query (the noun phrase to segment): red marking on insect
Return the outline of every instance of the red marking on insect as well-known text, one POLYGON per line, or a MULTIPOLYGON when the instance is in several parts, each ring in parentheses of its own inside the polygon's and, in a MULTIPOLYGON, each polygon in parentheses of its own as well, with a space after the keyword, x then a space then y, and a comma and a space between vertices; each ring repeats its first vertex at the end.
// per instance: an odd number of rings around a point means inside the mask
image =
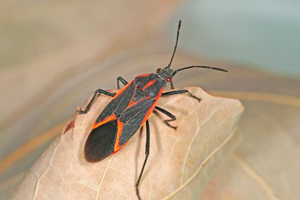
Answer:
POLYGON ((116 137, 116 139, 114 147, 114 153, 115 153, 117 152, 127 144, 127 141, 125 144, 121 145, 119 145, 120 141, 119 139, 122 133, 123 129, 124 123, 123 123, 118 120, 118 126, 117 124, 118 128, 118 131, 116 137))
POLYGON ((162 68, 158 68, 157 71, 160 71, 161 69, 162 68))
POLYGON ((149 81, 143 88, 144 89, 152 85, 157 81, 155 80, 151 80, 153 81, 149 81))
POLYGON ((102 121, 97 123, 94 123, 92 129, 94 129, 109 121, 116 119, 116 117, 114 113, 113 115, 111 115, 107 117, 102 121))
POLYGON ((123 146, 119 147, 120 148, 112 153, 115 154, 121 150, 124 146, 126 146, 129 141, 127 141, 123 146))
MULTIPOLYGON (((135 78, 142 77, 149 76, 149 74, 143 74, 138 76, 135 78)), ((130 83, 131 83, 131 82, 130 81, 130 83)), ((123 88, 124 88, 124 87, 123 86, 123 88)))
POLYGON ((170 78, 169 76, 167 79, 167 82, 171 82, 172 80, 171 76, 170 78))

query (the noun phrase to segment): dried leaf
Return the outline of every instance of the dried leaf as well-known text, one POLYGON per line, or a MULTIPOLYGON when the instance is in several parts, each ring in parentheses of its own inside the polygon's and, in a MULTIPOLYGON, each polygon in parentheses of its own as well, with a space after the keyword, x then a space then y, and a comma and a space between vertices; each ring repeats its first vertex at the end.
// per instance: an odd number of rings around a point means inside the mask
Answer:
POLYGON ((212 179, 209 183, 202 196, 200 200, 227 200, 225 199, 236 200, 253 199, 258 200, 277 200, 272 189, 266 184, 262 178, 258 176, 256 172, 252 169, 240 158, 234 154, 230 160, 226 164, 212 179))
MULTIPOLYGON (((226 166, 213 177, 203 194, 202 200, 242 200, 246 199, 265 200, 296 200, 300 199, 300 193, 298 189, 300 184, 299 161, 300 161, 299 140, 300 99, 291 95, 282 95, 258 92, 236 91, 222 91, 213 93, 216 94, 229 96, 241 99, 247 108, 239 125, 239 132, 243 132, 243 143, 239 146, 226 166)), ((299 82, 284 92, 296 93, 296 86, 300 86, 299 82)), ((281 80, 282 86, 285 83, 297 83, 284 78, 285 82, 281 80)), ((260 79, 255 79, 258 84, 268 80, 260 79)), ((265 88, 272 86, 270 82, 265 88)))
MULTIPOLYGON (((140 186, 141 199, 162 199, 166 198, 177 199, 199 199, 208 182, 216 171, 236 147, 240 138, 235 132, 238 121, 244 108, 238 100, 214 97, 197 87, 186 88, 196 96, 202 98, 201 103, 187 95, 178 95, 163 97, 159 100, 158 105, 174 114, 178 119, 171 124, 179 127, 176 131, 165 125, 163 121, 167 117, 155 111, 150 117, 151 142, 149 159, 140 186)), ((87 163, 83 156, 83 150, 84 144, 93 123, 101 111, 110 100, 110 97, 101 96, 96 101, 89 112, 85 115, 77 115, 74 125, 68 125, 63 134, 56 139, 29 171, 12 199, 65 199, 137 199, 135 192, 135 183, 144 160, 145 132, 144 128, 137 132, 123 149, 117 153, 100 162, 94 163, 87 163)))

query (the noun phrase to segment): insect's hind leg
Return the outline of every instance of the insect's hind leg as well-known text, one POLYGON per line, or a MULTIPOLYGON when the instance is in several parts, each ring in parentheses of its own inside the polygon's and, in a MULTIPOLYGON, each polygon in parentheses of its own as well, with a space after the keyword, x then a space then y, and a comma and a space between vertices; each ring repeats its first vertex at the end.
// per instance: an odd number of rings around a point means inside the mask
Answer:
POLYGON ((170 124, 169 123, 169 122, 174 121, 176 120, 176 116, 175 116, 166 110, 157 106, 155 106, 155 108, 158 112, 159 111, 164 114, 171 118, 172 119, 166 120, 163 121, 170 127, 176 130, 177 128, 177 126, 173 126, 170 124))
POLYGON ((92 98, 89 103, 85 109, 86 110, 77 110, 76 112, 79 114, 84 114, 88 112, 97 95, 100 94, 104 94, 108 96, 114 97, 115 95, 115 93, 111 93, 107 91, 101 89, 97 89, 94 93, 93 97, 92 98))
POLYGON ((139 200, 141 200, 141 198, 139 192, 139 187, 140 181, 144 171, 145 166, 147 162, 148 157, 150 153, 150 131, 149 122, 147 119, 146 124, 146 141, 145 154, 145 158, 140 174, 136 184, 136 193, 138 197, 139 200))
POLYGON ((120 76, 117 78, 117 86, 119 90, 120 88, 119 82, 121 82, 125 85, 129 84, 128 83, 125 79, 120 76))
POLYGON ((197 97, 192 94, 187 90, 183 89, 184 90, 178 90, 162 93, 161 97, 162 96, 169 96, 178 94, 182 94, 187 93, 193 98, 197 99, 199 102, 201 99, 197 97))

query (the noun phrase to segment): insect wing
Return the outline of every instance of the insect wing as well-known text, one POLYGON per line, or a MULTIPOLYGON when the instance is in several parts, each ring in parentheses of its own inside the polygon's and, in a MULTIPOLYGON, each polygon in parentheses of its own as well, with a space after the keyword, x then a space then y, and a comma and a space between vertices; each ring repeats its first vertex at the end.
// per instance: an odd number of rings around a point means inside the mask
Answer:
POLYGON ((101 160, 105 158, 114 152, 114 145, 115 143, 118 130, 117 119, 116 119, 109 121, 96 128, 92 130, 86 141, 85 145, 84 150, 85 157, 88 162, 96 162, 101 160))
POLYGON ((103 123, 100 123, 106 120, 105 119, 109 117, 114 115, 117 119, 123 111, 127 108, 132 97, 134 93, 136 87, 136 83, 133 81, 129 83, 123 88, 123 89, 116 94, 116 95, 111 101, 104 109, 101 113, 95 123, 99 125, 103 123))
POLYGON ((118 133, 116 142, 115 151, 118 151, 136 132, 144 123, 147 119, 153 110, 157 101, 156 100, 149 97, 147 98, 142 100, 135 104, 131 106, 122 113, 118 121, 122 124, 122 132, 118 133))

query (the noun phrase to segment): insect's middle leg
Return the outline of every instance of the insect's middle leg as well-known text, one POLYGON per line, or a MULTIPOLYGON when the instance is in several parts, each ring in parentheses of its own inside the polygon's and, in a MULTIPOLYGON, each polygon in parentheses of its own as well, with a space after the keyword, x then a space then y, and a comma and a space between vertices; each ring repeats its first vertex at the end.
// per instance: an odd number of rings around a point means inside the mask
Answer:
POLYGON ((117 86, 119 90, 120 88, 119 82, 121 82, 125 85, 129 84, 128 83, 125 79, 120 76, 117 78, 117 86))
POLYGON ((155 108, 158 112, 159 111, 164 114, 171 118, 172 119, 166 120, 163 121, 170 127, 176 130, 177 128, 177 126, 173 126, 170 124, 169 123, 169 122, 174 121, 176 120, 176 116, 175 116, 166 110, 157 106, 155 106, 155 108))
POLYGON ((97 89, 94 93, 93 97, 92 98, 89 103, 85 109, 86 110, 77 110, 76 112, 79 114, 84 114, 88 112, 90 108, 96 97, 97 96, 99 95, 97 94, 104 94, 108 96, 114 97, 115 95, 115 93, 112 93, 101 89, 97 89))
POLYGON ((141 200, 141 198, 139 192, 139 184, 144 171, 145 166, 147 162, 148 157, 150 153, 150 131, 149 122, 147 119, 146 124, 146 141, 145 154, 145 158, 140 174, 136 184, 136 193, 139 199, 140 200, 141 200))
POLYGON ((181 94, 187 93, 193 98, 197 99, 199 102, 201 99, 197 97, 192 94, 187 90, 183 89, 184 90, 178 90, 162 93, 161 97, 162 96, 168 96, 172 95, 181 94))

